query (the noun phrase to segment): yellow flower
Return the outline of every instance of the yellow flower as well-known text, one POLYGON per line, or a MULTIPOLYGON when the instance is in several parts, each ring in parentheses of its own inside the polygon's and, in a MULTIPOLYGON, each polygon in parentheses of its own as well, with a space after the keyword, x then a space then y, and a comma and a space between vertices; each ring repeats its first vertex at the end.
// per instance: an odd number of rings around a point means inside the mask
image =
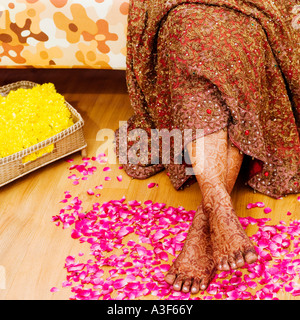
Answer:
MULTIPOLYGON (((10 155, 30 147, 51 137, 73 125, 72 115, 65 103, 64 97, 56 92, 54 84, 47 83, 42 85, 38 85, 31 89, 26 89, 20 88, 11 92, 5 97, 0 96, 0 158, 6 157, 10 155)), ((22 159, 23 163, 34 160, 46 153, 52 152, 54 145, 50 145, 31 154, 22 159)))

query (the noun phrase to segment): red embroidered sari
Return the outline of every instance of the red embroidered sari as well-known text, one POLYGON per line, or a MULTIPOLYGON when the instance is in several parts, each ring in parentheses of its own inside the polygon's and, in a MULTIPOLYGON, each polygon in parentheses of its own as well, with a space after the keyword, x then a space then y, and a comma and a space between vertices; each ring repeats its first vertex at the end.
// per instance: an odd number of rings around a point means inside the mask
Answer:
MULTIPOLYGON (((128 131, 139 128, 150 131, 151 128, 171 130, 175 128, 180 130, 191 129, 195 139, 195 129, 201 129, 203 136, 227 127, 231 143, 253 159, 249 169, 250 176, 248 184, 258 191, 273 197, 300 192, 300 28, 298 24, 300 9, 296 1, 276 0, 276 3, 270 0, 201 0, 197 1, 163 0, 132 0, 130 4, 128 24, 127 82, 134 115, 129 121, 128 131)), ((134 164, 124 162, 124 167, 128 175, 137 178, 143 179, 165 169, 175 189, 181 188, 194 177, 186 174, 186 163, 177 164, 171 151, 171 163, 163 164, 160 155, 152 158, 161 160, 153 164, 150 160, 134 164)), ((119 130, 117 134, 117 152, 119 155, 119 130)), ((128 150, 134 145, 134 141, 128 141, 128 150)))

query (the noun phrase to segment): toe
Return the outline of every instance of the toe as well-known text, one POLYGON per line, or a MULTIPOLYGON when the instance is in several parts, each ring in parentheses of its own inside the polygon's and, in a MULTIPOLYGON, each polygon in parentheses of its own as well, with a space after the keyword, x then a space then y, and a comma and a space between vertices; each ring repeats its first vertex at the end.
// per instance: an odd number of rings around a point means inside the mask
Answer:
POLYGON ((254 247, 248 247, 250 248, 246 248, 244 252, 245 257, 245 261, 249 264, 250 264, 254 263, 257 259, 258 257, 256 251, 254 247))
POLYGON ((165 276, 165 280, 168 284, 173 285, 174 282, 176 278, 176 275, 174 274, 168 274, 165 276))
POLYGON ((222 265, 221 262, 218 262, 217 265, 217 269, 220 271, 224 270, 222 269, 222 265))
POLYGON ((176 279, 176 275, 175 270, 171 267, 169 271, 165 277, 165 280, 168 284, 173 285, 173 284, 176 279))
POLYGON ((226 271, 230 270, 229 264, 228 263, 228 259, 227 257, 223 257, 221 261, 221 263, 222 269, 220 270, 226 271))
POLYGON ((216 266, 219 271, 223 271, 223 263, 224 257, 220 257, 216 259, 216 266))
POLYGON ((193 294, 197 294, 200 290, 200 280, 197 278, 196 277, 193 281, 193 283, 191 289, 191 293, 193 294))
POLYGON ((245 263, 242 253, 239 251, 235 253, 235 262, 237 267, 241 267, 244 266, 245 263))
POLYGON ((182 285, 184 281, 183 277, 180 275, 178 275, 173 284, 173 289, 176 291, 181 291, 182 285))
POLYGON ((201 290, 204 290, 208 287, 209 283, 209 278, 206 278, 206 277, 202 279, 200 287, 201 290))
POLYGON ((191 288, 192 280, 190 279, 186 279, 188 280, 185 280, 182 287, 182 291, 185 293, 186 293, 190 291, 190 286, 191 288))
POLYGON ((232 255, 230 256, 229 256, 228 260, 229 266, 230 264, 231 269, 236 269, 237 267, 235 259, 233 255, 232 255))

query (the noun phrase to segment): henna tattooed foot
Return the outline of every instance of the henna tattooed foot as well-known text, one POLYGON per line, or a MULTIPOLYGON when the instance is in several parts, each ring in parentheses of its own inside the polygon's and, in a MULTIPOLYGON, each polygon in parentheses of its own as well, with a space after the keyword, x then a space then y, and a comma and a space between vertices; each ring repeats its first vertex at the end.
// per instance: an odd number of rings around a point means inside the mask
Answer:
POLYGON ((208 216, 204 214, 201 204, 196 212, 182 251, 176 259, 174 263, 165 277, 165 280, 168 284, 173 285, 174 290, 178 291, 189 292, 196 294, 201 290, 205 290, 214 275, 215 267, 212 252, 212 248, 210 240, 210 232, 208 216))
POLYGON ((250 264, 257 260, 257 254, 253 245, 243 229, 233 208, 230 195, 240 170, 243 158, 238 149, 228 143, 228 134, 226 130, 220 130, 190 143, 186 146, 190 156, 195 174, 202 194, 203 202, 203 209, 206 215, 209 219, 211 242, 214 260, 216 267, 220 270, 226 270, 243 266, 246 262, 250 264), (204 152, 201 146, 204 145, 204 152))
POLYGON ((210 215, 210 222, 211 238, 213 249, 213 253, 217 269, 220 270, 230 270, 230 268, 235 269, 242 266, 246 263, 250 264, 255 262, 258 257, 254 246, 242 227, 230 202, 220 201, 219 205, 215 208, 215 212, 210 215))

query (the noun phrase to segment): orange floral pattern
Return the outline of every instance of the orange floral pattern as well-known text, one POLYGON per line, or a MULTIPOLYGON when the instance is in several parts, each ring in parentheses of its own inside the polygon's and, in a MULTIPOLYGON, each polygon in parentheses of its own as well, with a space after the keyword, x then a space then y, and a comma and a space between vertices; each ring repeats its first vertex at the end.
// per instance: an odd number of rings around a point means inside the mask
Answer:
POLYGON ((129 0, 53 0, 49 1, 41 0, 9 0, 0 5, 0 67, 20 67, 24 66, 41 67, 75 68, 79 67, 109 69, 126 69, 126 40, 129 0))

